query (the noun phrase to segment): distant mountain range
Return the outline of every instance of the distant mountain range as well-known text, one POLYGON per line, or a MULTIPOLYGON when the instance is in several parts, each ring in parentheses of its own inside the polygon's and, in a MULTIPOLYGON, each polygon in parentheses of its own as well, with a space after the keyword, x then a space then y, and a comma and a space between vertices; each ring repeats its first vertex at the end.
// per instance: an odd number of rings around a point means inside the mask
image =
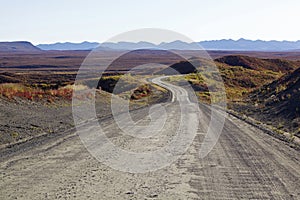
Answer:
POLYGON ((300 40, 296 41, 279 41, 245 40, 247 39, 231 40, 232 39, 227 40, 223 39, 224 40, 216 40, 188 43, 179 40, 171 42, 164 42, 159 44, 155 44, 147 42, 131 42, 105 43, 89 42, 75 43, 67 42, 63 43, 45 44, 40 44, 36 46, 33 45, 29 42, 0 42, 0 51, 29 51, 52 50, 90 50, 94 49, 98 47, 99 50, 123 50, 146 49, 165 49, 188 50, 196 50, 202 47, 206 50, 226 50, 249 51, 300 51, 300 40))
POLYGON ((67 42, 63 43, 45 44, 41 44, 37 45, 37 47, 43 50, 90 50, 95 48, 99 46, 99 43, 95 42, 85 42, 87 41, 80 43, 75 43, 67 42))
POLYGON ((16 42, 0 42, 0 52, 37 52, 42 50, 28 42, 24 41, 18 41, 16 42))
POLYGON ((268 41, 258 40, 252 41, 254 40, 247 40, 242 38, 238 40, 219 40, 207 41, 199 42, 199 43, 204 49, 215 50, 236 50, 257 51, 280 51, 299 50, 300 48, 300 40, 293 42, 295 41, 274 41, 276 40, 268 41))
MULTIPOLYGON (((106 43, 102 43, 100 47, 103 49, 119 50, 148 49, 156 48, 165 49, 192 50, 200 49, 199 45, 207 50, 229 50, 252 51, 289 51, 300 50, 300 40, 296 41, 279 41, 271 40, 273 41, 253 40, 242 39, 236 40, 229 39, 205 41, 191 43, 187 43, 179 40, 171 42, 165 43, 161 43, 157 45, 152 43, 142 41, 137 43, 131 42, 106 43)), ((40 49, 47 50, 90 50, 96 48, 101 43, 93 42, 73 43, 65 42, 67 43, 43 44, 37 45, 40 49)))

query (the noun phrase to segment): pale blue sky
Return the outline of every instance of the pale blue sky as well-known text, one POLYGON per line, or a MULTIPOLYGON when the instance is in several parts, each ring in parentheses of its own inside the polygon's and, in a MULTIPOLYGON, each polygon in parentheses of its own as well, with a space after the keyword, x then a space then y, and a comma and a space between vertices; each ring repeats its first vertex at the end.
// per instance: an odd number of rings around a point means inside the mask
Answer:
POLYGON ((144 28, 163 28, 172 30, 185 35, 196 41, 219 39, 235 39, 244 38, 248 39, 277 40, 300 40, 300 0, 294 0, 184 0, 180 1, 172 0, 81 0, 1 0, 0 25, 1 29, 0 34, 0 41, 10 41, 23 40, 30 41, 35 44, 70 41, 70 42, 93 41, 102 42, 117 34, 135 29, 144 28))

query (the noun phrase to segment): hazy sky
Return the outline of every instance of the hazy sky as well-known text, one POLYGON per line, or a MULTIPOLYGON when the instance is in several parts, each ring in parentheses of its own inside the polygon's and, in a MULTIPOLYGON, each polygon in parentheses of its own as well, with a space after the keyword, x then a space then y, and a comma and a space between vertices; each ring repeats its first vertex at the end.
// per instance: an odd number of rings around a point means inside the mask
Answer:
POLYGON ((21 40, 30 41, 35 44, 70 41, 70 42, 93 41, 102 42, 117 34, 135 29, 144 28, 160 28, 169 29, 185 35, 196 41, 220 39, 237 39, 242 38, 251 39, 274 40, 300 40, 300 0, 183 0, 179 1, 175 0, 84 0, 51 0, 47 1, 41 0, 1 0, 0 25, 1 29, 0 34, 0 41, 17 41, 21 40))

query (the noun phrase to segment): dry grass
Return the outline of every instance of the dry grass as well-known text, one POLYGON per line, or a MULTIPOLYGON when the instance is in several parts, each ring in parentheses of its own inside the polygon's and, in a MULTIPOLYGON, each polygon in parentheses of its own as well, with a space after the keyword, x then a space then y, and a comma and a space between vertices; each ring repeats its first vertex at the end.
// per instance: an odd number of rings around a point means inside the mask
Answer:
POLYGON ((45 90, 38 88, 34 88, 30 87, 20 84, 8 83, 4 83, 6 84, 0 84, 0 96, 2 96, 9 99, 20 98, 30 100, 32 101, 37 100, 47 99, 48 101, 52 101, 56 98, 61 98, 69 100, 71 100, 72 96, 72 92, 73 90, 70 86, 57 89, 53 89, 45 90))

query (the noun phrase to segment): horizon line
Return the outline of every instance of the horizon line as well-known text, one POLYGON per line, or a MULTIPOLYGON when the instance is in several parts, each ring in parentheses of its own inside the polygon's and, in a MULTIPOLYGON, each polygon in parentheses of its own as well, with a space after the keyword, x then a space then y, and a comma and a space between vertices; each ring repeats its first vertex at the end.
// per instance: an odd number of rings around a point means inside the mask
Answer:
POLYGON ((256 42, 254 41, 271 42, 299 42, 300 40, 278 40, 274 39, 270 40, 254 39, 246 39, 244 38, 234 39, 228 38, 230 39, 220 39, 204 40, 191 42, 191 43, 180 40, 176 40, 168 42, 162 41, 164 42, 156 43, 145 41, 123 41, 113 42, 107 41, 109 42, 104 42, 92 41, 84 40, 80 42, 76 41, 72 42, 73 41, 62 41, 43 43, 35 43, 28 40, 14 40, 6 41, 8 40, 2 41, 0 41, 1 43, 8 42, 30 42, 31 44, 38 45, 46 45, 61 44, 70 43, 74 44, 91 43, 99 43, 97 44, 112 43, 117 44, 122 42, 131 43, 135 43, 135 44, 144 42, 146 43, 150 43, 155 45, 159 45, 163 43, 181 42, 184 42, 189 44, 194 43, 207 42, 226 41, 234 41, 236 42, 242 40, 251 41, 256 42))

